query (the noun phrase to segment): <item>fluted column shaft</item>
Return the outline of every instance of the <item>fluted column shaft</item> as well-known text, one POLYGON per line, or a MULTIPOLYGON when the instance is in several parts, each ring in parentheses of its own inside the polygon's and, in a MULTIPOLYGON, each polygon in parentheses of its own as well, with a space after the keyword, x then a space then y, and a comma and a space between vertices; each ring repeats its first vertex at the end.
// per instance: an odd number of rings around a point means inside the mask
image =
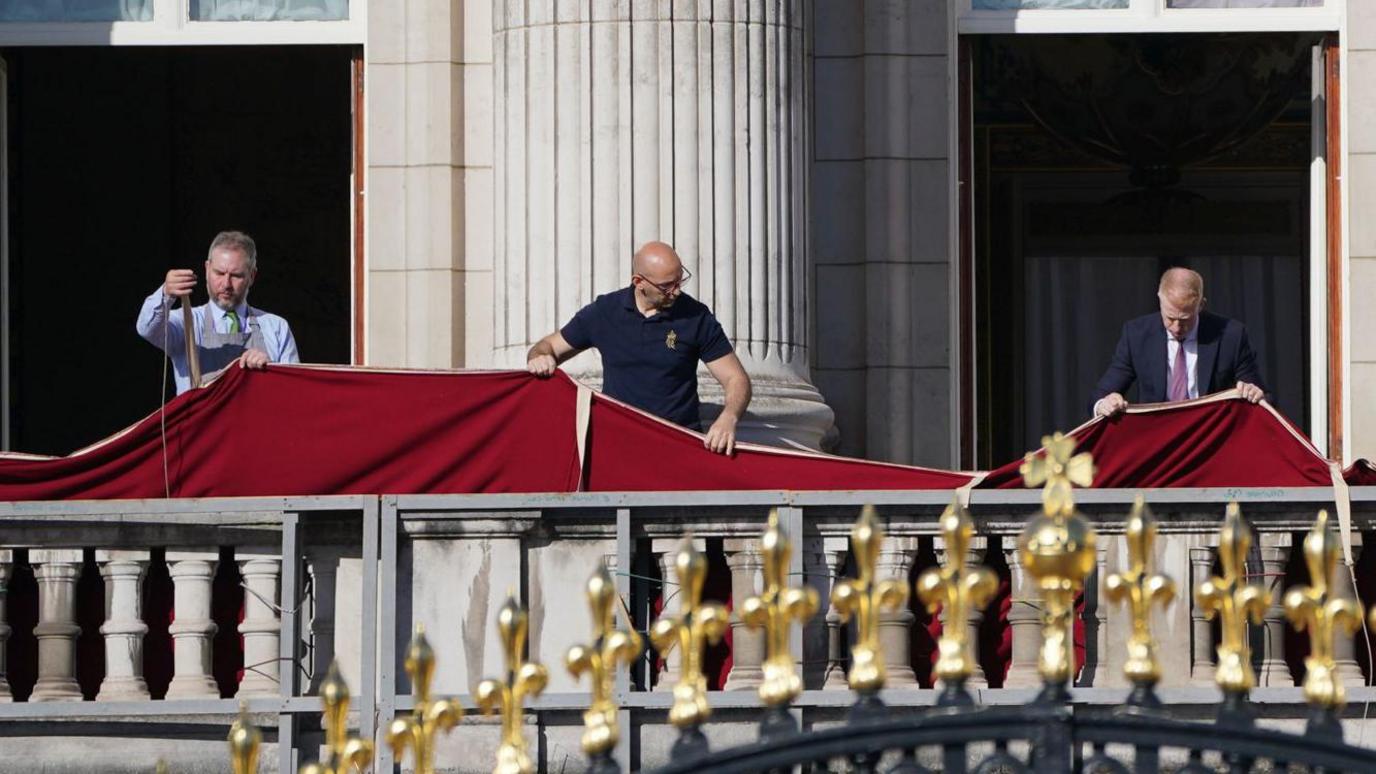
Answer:
MULTIPOLYGON (((1021 688, 1037 686, 1042 682, 1037 670, 1041 642, 1040 623, 1040 610, 1042 602, 1039 591, 1023 566, 1017 550, 1015 546, 1004 549, 1007 563, 1010 570, 1011 602, 1008 618, 1011 634, 1011 651, 1010 664, 1003 688, 1021 688)), ((1012 545, 1011 540, 1004 545, 1012 545)))
MULTIPOLYGON (((910 607, 905 606, 897 611, 884 611, 879 614, 879 635, 887 676, 887 687, 919 687, 912 663, 912 628, 916 618, 910 607)), ((876 581, 895 580, 911 587, 909 579, 918 548, 917 537, 889 537, 884 540, 876 566, 876 581)))
POLYGON ((276 606, 278 602, 281 559, 277 556, 239 555, 237 559, 245 587, 244 618, 239 627, 243 639, 244 661, 244 675, 235 697, 262 696, 277 696, 280 692, 280 645, 281 623, 276 606))
POLYGON ((763 678, 762 666, 765 647, 765 632, 761 629, 751 629, 745 625, 740 615, 747 599, 759 593, 763 563, 758 539, 727 539, 723 546, 731 576, 733 613, 731 619, 732 643, 732 663, 724 686, 724 690, 750 690, 758 687, 763 678))
MULTIPOLYGON (((966 683, 969 688, 983 688, 988 686, 988 681, 979 660, 979 630, 985 616, 985 610, 976 606, 971 606, 966 621, 953 623, 948 618, 946 610, 943 606, 940 616, 943 629, 953 625, 964 625, 967 630, 966 634, 974 661, 974 669, 966 683)), ((966 566, 972 568, 982 565, 987 549, 987 538, 983 536, 974 536, 971 541, 965 557, 966 566)), ((949 562, 950 557, 943 538, 937 536, 935 543, 938 562, 944 566, 949 562)))
POLYGON ((106 617, 100 629, 105 645, 105 676, 96 697, 98 701, 148 700, 150 694, 143 673, 143 642, 149 628, 142 618, 142 587, 150 556, 149 551, 97 550, 96 560, 105 583, 105 603, 106 617))
POLYGON ((1211 576, 1216 549, 1212 547, 1191 547, 1189 551, 1191 574, 1188 599, 1190 605, 1191 627, 1191 682, 1198 684, 1213 684, 1215 675, 1214 651, 1215 645, 1212 633, 1212 626, 1204 611, 1195 601, 1193 591, 1201 583, 1211 576))
POLYGON ((219 697, 219 688, 213 677, 211 664, 213 639, 219 628, 211 619, 211 600, 212 582, 218 562, 218 551, 202 551, 168 552, 167 560, 174 587, 174 621, 168 629, 173 639, 174 659, 174 674, 166 693, 167 699, 219 697))
POLYGON ((30 556, 38 586, 39 614, 34 633, 38 641, 38 677, 31 696, 31 701, 79 701, 83 697, 75 676, 75 644, 81 629, 75 620, 75 591, 82 567, 82 552, 78 550, 55 549, 31 551, 30 556))
POLYGON ((1289 559, 1292 542, 1290 533, 1263 533, 1259 538, 1262 577, 1260 581, 1270 594, 1270 601, 1263 618, 1262 657, 1257 679, 1260 686, 1294 686, 1294 681, 1285 658, 1284 641, 1287 625, 1283 604, 1285 569, 1289 559))
POLYGON ((12 631, 8 623, 8 610, 7 605, 8 587, 13 569, 13 551, 9 549, 0 549, 0 703, 7 703, 13 700, 12 691, 8 680, 7 659, 7 643, 12 631))
MULTIPOLYGON (((529 346, 570 319, 583 304, 629 283, 631 255, 646 240, 672 242, 694 277, 684 290, 713 309, 755 384, 755 400, 739 431, 742 438, 770 442, 787 438, 815 448, 832 426, 833 415, 809 380, 807 357, 806 233, 808 221, 806 16, 803 0, 635 0, 627 3, 499 3, 494 17, 495 123, 494 362, 521 367, 529 346)), ((601 361, 586 354, 566 366, 576 375, 598 383, 601 361)), ((712 379, 702 380, 705 419, 715 416, 721 393, 712 379)))

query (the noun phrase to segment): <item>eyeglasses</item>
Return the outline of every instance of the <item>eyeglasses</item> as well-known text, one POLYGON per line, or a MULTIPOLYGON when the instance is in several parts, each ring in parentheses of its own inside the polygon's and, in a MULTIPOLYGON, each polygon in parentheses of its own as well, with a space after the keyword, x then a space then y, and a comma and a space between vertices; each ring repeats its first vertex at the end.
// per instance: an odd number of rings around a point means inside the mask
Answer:
POLYGON ((684 267, 680 276, 677 280, 666 283, 655 283, 651 281, 643 275, 639 274, 634 275, 646 283, 654 287, 666 295, 676 291, 693 276, 688 269, 684 267))

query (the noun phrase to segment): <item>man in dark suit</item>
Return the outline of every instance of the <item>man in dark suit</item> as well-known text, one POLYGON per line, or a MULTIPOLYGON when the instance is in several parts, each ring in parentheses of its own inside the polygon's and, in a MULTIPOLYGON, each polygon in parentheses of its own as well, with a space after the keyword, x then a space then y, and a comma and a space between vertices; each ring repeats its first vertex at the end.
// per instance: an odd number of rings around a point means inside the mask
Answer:
POLYGON ((1126 322, 1111 362, 1095 388, 1090 409, 1097 416, 1116 416, 1129 406, 1123 395, 1134 382, 1138 383, 1141 403, 1183 401, 1236 386, 1242 397, 1254 403, 1265 397, 1265 388, 1243 324, 1202 310, 1204 301, 1202 276, 1186 268, 1172 268, 1162 276, 1158 292, 1161 311, 1126 322))

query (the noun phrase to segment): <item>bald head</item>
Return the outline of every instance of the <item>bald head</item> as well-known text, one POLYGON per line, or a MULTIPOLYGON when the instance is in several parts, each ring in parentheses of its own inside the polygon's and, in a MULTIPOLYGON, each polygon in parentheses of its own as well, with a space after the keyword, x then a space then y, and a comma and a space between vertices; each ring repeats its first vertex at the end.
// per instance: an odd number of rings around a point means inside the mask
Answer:
POLYGON ((639 274, 657 283, 672 281, 680 273, 682 266, 681 261, 672 247, 664 242, 652 241, 643 245, 634 255, 632 268, 634 273, 639 274))

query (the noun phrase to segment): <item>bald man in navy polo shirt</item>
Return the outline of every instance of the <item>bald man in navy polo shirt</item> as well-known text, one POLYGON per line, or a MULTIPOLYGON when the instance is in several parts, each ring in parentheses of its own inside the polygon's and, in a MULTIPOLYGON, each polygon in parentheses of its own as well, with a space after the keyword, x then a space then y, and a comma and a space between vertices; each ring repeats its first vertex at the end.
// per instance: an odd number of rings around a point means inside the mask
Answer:
POLYGON ((567 325, 537 342, 529 351, 527 367, 531 373, 545 378, 553 374, 559 364, 588 348, 597 348, 602 356, 605 394, 695 431, 700 427, 696 364, 700 359, 725 390, 725 407, 707 431, 703 446, 719 454, 733 453, 737 424, 751 400, 751 383, 729 340, 709 309, 680 289, 689 276, 673 248, 662 242, 648 242, 634 254, 630 286, 601 296, 578 312, 567 325))

